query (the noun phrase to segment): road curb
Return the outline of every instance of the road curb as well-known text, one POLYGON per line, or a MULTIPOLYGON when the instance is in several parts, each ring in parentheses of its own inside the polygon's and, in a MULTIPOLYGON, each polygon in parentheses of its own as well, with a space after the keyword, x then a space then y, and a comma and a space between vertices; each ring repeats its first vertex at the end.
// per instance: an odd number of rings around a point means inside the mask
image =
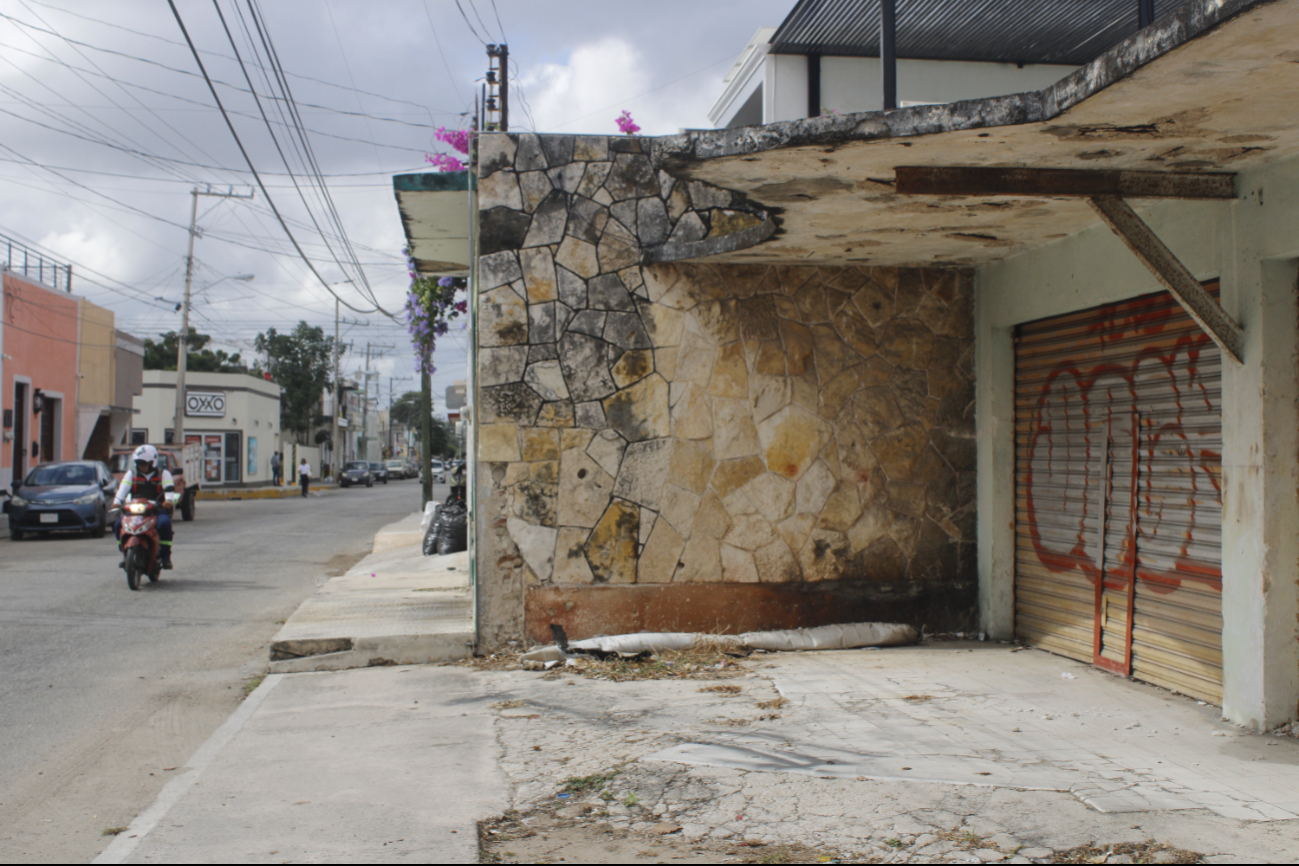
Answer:
POLYGON ((180 771, 161 791, 153 804, 131 821, 126 831, 120 834, 91 862, 98 864, 117 864, 125 862, 139 844, 194 785, 204 770, 212 763, 222 750, 240 731, 273 689, 284 678, 284 674, 269 674, 261 683, 191 757, 180 771))
MULTIPOLYGON (((271 488, 263 488, 200 490, 196 497, 200 501, 223 501, 257 499, 274 499, 295 497, 301 495, 300 487, 271 488)), ((315 493, 337 490, 335 485, 313 485, 310 492, 315 493)))

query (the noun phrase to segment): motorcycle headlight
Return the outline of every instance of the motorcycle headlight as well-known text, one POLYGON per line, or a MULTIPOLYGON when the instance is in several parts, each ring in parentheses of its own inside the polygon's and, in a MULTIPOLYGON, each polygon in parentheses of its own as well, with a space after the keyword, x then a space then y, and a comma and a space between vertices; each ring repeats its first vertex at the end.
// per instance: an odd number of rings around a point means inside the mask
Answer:
POLYGON ((127 511, 132 514, 138 515, 147 513, 147 505, 142 503, 133 503, 126 506, 127 511))
POLYGON ((85 495, 74 500, 74 504, 83 505, 94 504, 98 499, 100 495, 93 493, 85 495))

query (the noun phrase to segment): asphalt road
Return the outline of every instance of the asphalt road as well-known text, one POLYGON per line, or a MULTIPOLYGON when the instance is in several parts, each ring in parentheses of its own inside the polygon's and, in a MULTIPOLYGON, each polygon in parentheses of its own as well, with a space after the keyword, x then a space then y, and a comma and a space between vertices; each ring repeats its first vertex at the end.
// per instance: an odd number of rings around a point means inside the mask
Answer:
POLYGON ((0 862, 87 862, 108 844, 107 829, 124 826, 153 800, 168 778, 227 717, 245 695, 244 686, 265 671, 269 639, 324 576, 340 574, 369 550, 376 530, 419 509, 419 481, 405 480, 375 487, 332 491, 308 498, 200 503, 195 522, 176 522, 175 567, 158 583, 130 592, 112 540, 59 535, 15 542, 0 536, 0 862))

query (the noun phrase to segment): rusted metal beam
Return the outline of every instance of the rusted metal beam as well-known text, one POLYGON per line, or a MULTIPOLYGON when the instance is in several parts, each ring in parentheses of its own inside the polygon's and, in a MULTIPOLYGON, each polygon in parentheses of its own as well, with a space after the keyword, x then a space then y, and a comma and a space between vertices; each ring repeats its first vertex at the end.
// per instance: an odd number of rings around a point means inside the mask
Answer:
POLYGON ((1193 275, 1124 200, 1116 196, 1100 195, 1088 200, 1102 218, 1171 293, 1212 340, 1230 357, 1239 364, 1243 361, 1244 331, 1222 308, 1193 275))
POLYGON ((983 196, 1008 195, 1057 196, 1091 196, 1107 195, 1135 198, 1231 199, 1235 197, 1234 173, 1207 173, 1106 170, 940 166, 898 166, 896 170, 896 193, 910 195, 960 195, 983 196))

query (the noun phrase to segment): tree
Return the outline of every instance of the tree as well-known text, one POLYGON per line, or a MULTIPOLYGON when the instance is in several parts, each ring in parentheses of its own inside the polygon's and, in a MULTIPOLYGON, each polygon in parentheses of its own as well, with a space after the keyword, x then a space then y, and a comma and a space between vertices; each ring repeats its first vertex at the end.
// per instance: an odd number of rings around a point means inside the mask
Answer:
MULTIPOLYGON (((246 373, 248 368, 242 361, 239 353, 231 355, 222 350, 212 350, 204 348, 212 339, 209 335, 200 334, 191 326, 187 342, 187 371, 193 372, 246 373)), ((179 333, 172 331, 159 335, 163 338, 156 342, 146 337, 144 343, 145 358, 143 367, 147 370, 177 371, 179 333)))
POLYGON ((405 425, 416 431, 417 436, 419 431, 419 414, 422 394, 418 391, 407 391, 395 400, 390 407, 390 416, 391 422, 405 425))
MULTIPOLYGON (((421 434, 420 419, 421 391, 407 391, 395 400, 390 407, 390 419, 392 423, 408 425, 418 439, 421 434)), ((430 423, 430 453, 439 456, 457 452, 458 446, 453 429, 446 419, 433 416, 430 423)))
POLYGON ((326 337, 322 328, 309 326, 301 320, 290 333, 282 334, 272 328, 256 337, 254 344, 256 351, 265 355, 273 380, 283 388, 281 404, 281 427, 292 434, 300 444, 308 444, 310 434, 324 419, 317 412, 322 390, 330 386, 335 342, 332 337, 326 337))

